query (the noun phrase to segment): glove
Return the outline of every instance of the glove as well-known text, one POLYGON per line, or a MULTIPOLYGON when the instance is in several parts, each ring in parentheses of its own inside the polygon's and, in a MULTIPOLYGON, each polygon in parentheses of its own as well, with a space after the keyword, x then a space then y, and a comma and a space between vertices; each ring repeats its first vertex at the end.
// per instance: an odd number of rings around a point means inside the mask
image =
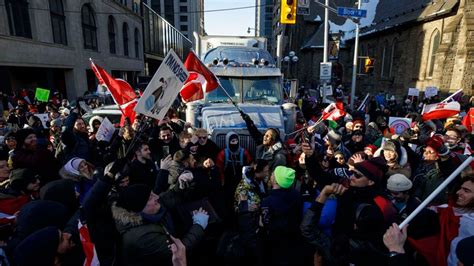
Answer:
POLYGON ((252 121, 250 117, 250 116, 242 111, 240 111, 240 113, 244 121, 249 122, 249 123, 252 122, 252 121))
POLYGON ((208 224, 209 216, 206 211, 201 208, 198 210, 193 211, 193 217, 192 215, 193 220, 193 224, 197 224, 200 225, 205 230, 208 224))
POLYGON ((106 174, 111 175, 109 176, 113 177, 123 169, 127 162, 127 159, 125 158, 120 158, 122 159, 117 159, 112 165, 106 174))

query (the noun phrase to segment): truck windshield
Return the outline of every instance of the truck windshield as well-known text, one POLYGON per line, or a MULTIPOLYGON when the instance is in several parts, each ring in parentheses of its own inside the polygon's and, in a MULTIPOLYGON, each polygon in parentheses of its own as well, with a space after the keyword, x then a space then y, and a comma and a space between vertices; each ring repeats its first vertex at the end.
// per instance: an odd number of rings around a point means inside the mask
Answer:
MULTIPOLYGON (((245 79, 238 77, 219 77, 222 87, 225 89, 235 102, 242 102, 270 104, 277 104, 281 102, 281 89, 279 77, 246 77, 245 79)), ((207 101, 212 102, 229 102, 228 98, 221 87, 207 94, 207 101)))

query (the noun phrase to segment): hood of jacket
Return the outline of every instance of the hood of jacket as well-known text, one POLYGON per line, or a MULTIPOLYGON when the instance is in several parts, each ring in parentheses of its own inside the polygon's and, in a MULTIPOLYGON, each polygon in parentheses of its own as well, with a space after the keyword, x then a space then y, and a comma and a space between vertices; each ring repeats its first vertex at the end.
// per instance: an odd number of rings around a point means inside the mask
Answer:
MULTIPOLYGON (((398 157, 397 159, 397 163, 402 167, 403 167, 407 164, 408 160, 408 154, 405 148, 406 147, 404 147, 400 145, 400 152, 397 152, 398 157)), ((384 156, 382 152, 384 150, 381 148, 380 148, 374 153, 374 157, 384 156)))
POLYGON ((121 234, 127 231, 132 228, 140 226, 144 224, 144 220, 140 214, 141 213, 133 212, 129 211, 123 208, 116 205, 116 201, 111 205, 112 216, 115 222, 116 227, 120 234, 121 234))
POLYGON ((231 131, 227 133, 225 139, 226 148, 233 153, 237 153, 239 152, 241 148, 240 144, 240 140, 239 139, 238 147, 235 152, 230 149, 230 138, 233 136, 237 136, 238 138, 238 134, 236 132, 232 131, 231 131))

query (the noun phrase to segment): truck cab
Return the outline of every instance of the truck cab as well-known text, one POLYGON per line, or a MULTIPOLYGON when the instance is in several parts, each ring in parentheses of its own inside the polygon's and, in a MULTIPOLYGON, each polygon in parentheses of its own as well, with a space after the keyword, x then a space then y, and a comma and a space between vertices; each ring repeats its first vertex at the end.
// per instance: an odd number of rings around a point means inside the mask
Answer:
POLYGON ((264 49, 249 47, 237 47, 227 46, 210 49, 202 60, 219 79, 221 87, 206 94, 204 100, 187 103, 186 120, 196 127, 206 128, 211 135, 211 139, 221 148, 225 148, 225 136, 230 131, 234 131, 240 135, 240 144, 254 154, 257 145, 252 138, 247 130, 246 125, 239 112, 233 105, 224 91, 225 90, 232 99, 245 113, 249 115, 258 129, 262 132, 269 128, 274 128, 278 129, 282 138, 294 130, 296 118, 296 105, 289 103, 284 104, 283 100, 282 77, 280 69, 276 67, 273 59, 269 53, 264 49))

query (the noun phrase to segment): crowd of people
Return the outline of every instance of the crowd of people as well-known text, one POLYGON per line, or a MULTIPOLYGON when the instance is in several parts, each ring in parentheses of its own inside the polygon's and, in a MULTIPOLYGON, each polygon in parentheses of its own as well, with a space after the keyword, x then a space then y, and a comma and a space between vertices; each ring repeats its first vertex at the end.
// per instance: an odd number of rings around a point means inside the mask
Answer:
POLYGON ((259 132, 248 115, 240 113, 256 146, 256 151, 246 149, 237 133, 230 131, 225 138, 225 147, 219 148, 204 128, 194 128, 176 117, 173 112, 159 122, 142 116, 124 123, 109 142, 95 139, 103 118, 96 116, 85 122, 80 106, 70 106, 67 101, 28 106, 20 99, 4 120, 0 120, 0 134, 3 138, 0 150, 0 265, 105 265, 474 265, 474 165, 468 167, 404 228, 397 227, 470 155, 471 134, 459 115, 447 119, 424 121, 416 111, 417 105, 408 99, 399 105, 391 98, 372 97, 363 111, 346 110, 346 114, 334 122, 319 120, 324 106, 301 94, 298 131, 284 139, 278 129, 272 128, 259 132), (412 126, 398 135, 388 125, 388 118, 396 115, 412 118, 412 126), (40 111, 50 117, 46 128, 34 113, 40 111))

